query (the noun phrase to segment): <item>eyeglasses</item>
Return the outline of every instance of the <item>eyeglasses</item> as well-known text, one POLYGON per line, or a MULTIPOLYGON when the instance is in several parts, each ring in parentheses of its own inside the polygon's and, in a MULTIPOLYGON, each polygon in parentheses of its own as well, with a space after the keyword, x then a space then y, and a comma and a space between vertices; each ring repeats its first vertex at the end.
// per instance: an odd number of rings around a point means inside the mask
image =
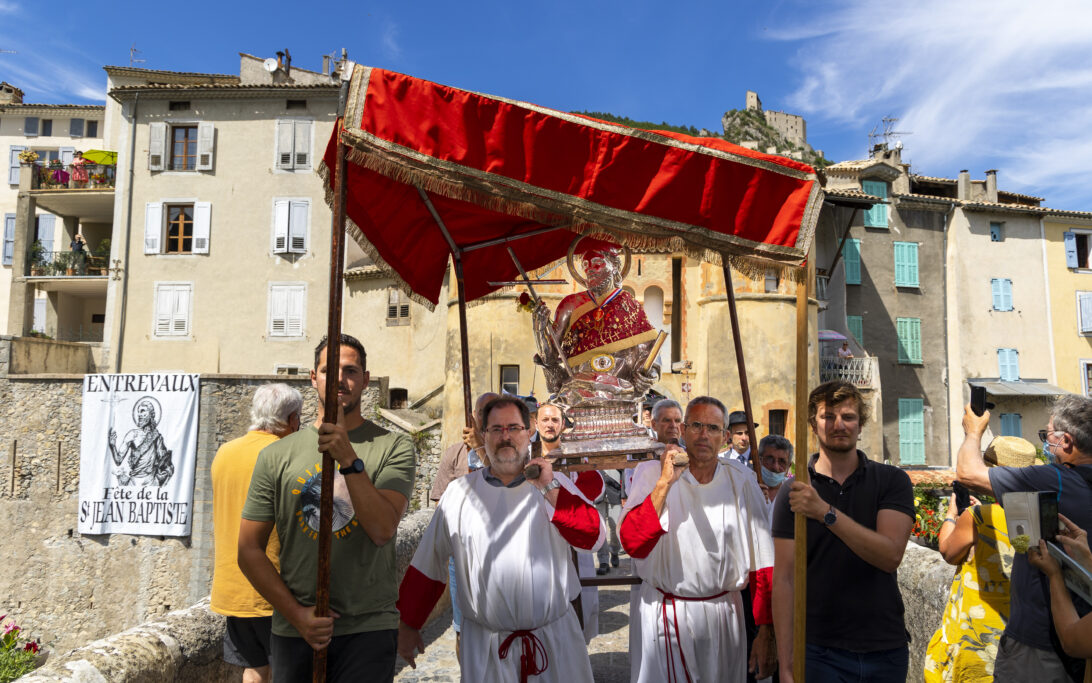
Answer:
POLYGON ((516 424, 505 426, 494 426, 484 430, 488 433, 494 436, 499 436, 505 434, 505 433, 518 434, 529 428, 516 424))
POLYGON ((779 466, 786 469, 790 466, 790 462, 787 460, 783 460, 777 459, 771 456, 762 456, 760 459, 761 464, 771 470, 776 466, 779 466))
POLYGON ((691 429, 696 432, 700 433, 703 431, 707 431, 712 435, 718 435, 723 433, 724 429, 723 425, 713 423, 711 424, 694 421, 686 424, 686 428, 691 429))
POLYGON ((1038 436, 1041 442, 1046 443, 1049 435, 1053 433, 1057 433, 1058 430, 1039 429, 1038 436))

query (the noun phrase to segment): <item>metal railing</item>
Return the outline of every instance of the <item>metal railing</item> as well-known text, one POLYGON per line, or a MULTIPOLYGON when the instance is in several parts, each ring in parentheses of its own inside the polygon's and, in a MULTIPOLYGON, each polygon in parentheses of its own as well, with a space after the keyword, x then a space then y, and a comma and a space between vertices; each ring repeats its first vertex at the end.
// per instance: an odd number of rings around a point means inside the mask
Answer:
POLYGON ((820 301, 829 301, 829 296, 828 292, 830 276, 816 275, 816 298, 820 301))
POLYGON ((108 264, 108 258, 85 252, 61 251, 44 251, 36 252, 32 251, 28 259, 28 276, 102 276, 107 274, 108 264))
POLYGON ((33 166, 31 189, 37 190, 92 189, 112 189, 115 185, 116 166, 90 163, 64 165, 59 162, 35 162, 33 166))
POLYGON ((830 357, 820 357, 820 381, 825 382, 835 380, 847 381, 859 387, 872 387, 873 373, 873 358, 869 357, 859 358, 840 358, 836 356, 830 357))

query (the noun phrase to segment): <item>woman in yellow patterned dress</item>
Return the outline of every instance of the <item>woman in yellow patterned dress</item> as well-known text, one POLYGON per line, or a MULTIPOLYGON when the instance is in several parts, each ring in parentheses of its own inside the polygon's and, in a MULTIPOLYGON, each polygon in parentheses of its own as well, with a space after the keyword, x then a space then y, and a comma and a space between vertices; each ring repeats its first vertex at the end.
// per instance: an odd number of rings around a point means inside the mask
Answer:
MULTIPOLYGON (((1009 615, 1010 576, 1014 551, 1009 540, 1004 512, 998 504, 982 505, 972 497, 972 505, 956 518, 957 510, 954 493, 950 499, 948 513, 938 536, 939 548, 946 561, 959 567, 953 582, 940 626, 928 644, 924 665, 924 680, 928 683, 950 682, 963 683, 992 682, 994 663, 1001 636, 1009 615)), ((1035 461, 1035 447, 1019 437, 999 437, 991 443, 984 456, 987 463, 1026 467, 1035 461)))

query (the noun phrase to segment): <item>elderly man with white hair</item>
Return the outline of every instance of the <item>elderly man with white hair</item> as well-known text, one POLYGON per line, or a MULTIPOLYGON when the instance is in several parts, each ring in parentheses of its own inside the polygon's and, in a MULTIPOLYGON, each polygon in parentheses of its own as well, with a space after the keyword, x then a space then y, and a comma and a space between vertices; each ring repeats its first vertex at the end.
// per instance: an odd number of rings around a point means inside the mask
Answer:
MULTIPOLYGON (((239 568, 237 543, 242 509, 246 499, 258 454, 266 446, 298 430, 303 399, 299 391, 283 383, 264 385, 255 390, 251 410, 251 424, 247 434, 221 445, 211 465, 214 525, 214 569, 210 609, 228 617, 224 640, 224 659, 229 663, 244 667, 244 683, 268 682, 270 676, 269 655, 272 607, 251 585, 239 568)), ((278 566, 279 542, 274 534, 266 550, 271 561, 278 566)))

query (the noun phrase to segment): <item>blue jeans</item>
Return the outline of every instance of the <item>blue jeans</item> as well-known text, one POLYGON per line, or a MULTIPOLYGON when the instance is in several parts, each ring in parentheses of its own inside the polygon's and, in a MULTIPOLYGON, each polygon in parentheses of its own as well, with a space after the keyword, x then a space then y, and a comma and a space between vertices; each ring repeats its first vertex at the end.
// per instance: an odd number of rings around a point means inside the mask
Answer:
POLYGON ((808 644, 806 648, 806 673, 808 683, 848 683, 852 682, 869 683, 904 683, 907 677, 909 654, 907 646, 888 650, 864 653, 859 653, 837 648, 831 648, 808 644))
POLYGON ((452 609, 453 617, 453 626, 456 633, 461 633, 462 614, 458 606, 456 586, 456 578, 453 558, 449 558, 449 582, 448 586, 452 609))

